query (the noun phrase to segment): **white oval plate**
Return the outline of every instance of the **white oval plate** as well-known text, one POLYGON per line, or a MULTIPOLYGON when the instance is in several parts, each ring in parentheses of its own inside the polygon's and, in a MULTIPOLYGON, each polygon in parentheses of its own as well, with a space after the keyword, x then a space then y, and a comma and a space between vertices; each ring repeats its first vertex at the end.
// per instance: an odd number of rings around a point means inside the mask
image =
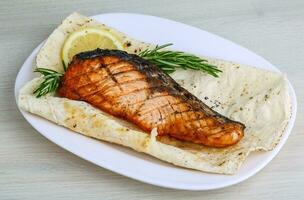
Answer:
MULTIPOLYGON (((221 188, 241 182, 250 177, 259 171, 274 158, 288 138, 294 123, 295 119, 297 103, 295 94, 293 89, 289 82, 289 89, 292 102, 292 116, 280 142, 275 149, 269 152, 260 152, 252 153, 245 162, 236 175, 222 175, 206 173, 180 168, 148 156, 120 146, 99 141, 86 137, 54 124, 42 118, 30 114, 21 110, 21 112, 27 121, 39 132, 51 141, 84 159, 104 168, 137 180, 159 186, 178 189, 193 190, 207 190, 221 188)), ((92 17, 97 20, 113 27, 139 40, 155 44, 174 43, 174 48, 180 50, 233 61, 254 66, 263 66, 264 69, 279 71, 278 69, 264 59, 252 52, 238 45, 212 34, 196 28, 177 22, 157 17, 136 14, 118 13, 112 14, 103 14, 92 17)), ((16 79, 15 88, 15 95, 17 99, 19 89, 28 81, 33 77, 32 68, 35 57, 42 44, 40 44, 27 59, 21 68, 16 79)))

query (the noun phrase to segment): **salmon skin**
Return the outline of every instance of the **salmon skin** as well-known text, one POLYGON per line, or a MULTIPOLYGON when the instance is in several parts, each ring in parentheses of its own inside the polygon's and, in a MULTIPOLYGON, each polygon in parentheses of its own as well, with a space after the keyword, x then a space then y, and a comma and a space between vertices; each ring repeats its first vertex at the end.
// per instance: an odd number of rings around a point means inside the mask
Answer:
POLYGON ((106 50, 96 49, 96 50, 80 53, 73 57, 73 59, 61 80, 58 92, 59 96, 71 99, 84 101, 114 116, 128 121, 136 125, 144 131, 150 133, 152 129, 156 127, 159 137, 165 136, 169 136, 179 140, 191 142, 211 147, 226 147, 235 144, 243 137, 245 126, 238 122, 229 119, 214 111, 192 94, 182 87, 169 76, 155 65, 137 55, 118 50, 106 50))

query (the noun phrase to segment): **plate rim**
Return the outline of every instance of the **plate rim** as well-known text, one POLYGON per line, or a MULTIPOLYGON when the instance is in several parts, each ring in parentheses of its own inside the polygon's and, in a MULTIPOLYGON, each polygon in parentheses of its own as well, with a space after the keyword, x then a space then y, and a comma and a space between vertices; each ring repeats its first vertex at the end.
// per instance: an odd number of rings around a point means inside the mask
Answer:
MULTIPOLYGON (((55 141, 50 138, 45 134, 39 128, 32 124, 28 118, 28 115, 33 115, 20 109, 18 105, 18 83, 21 76, 21 72, 26 63, 30 60, 35 60, 35 57, 45 41, 43 41, 38 45, 26 59, 19 70, 17 76, 15 80, 15 89, 14 87, 15 98, 17 105, 18 109, 29 124, 42 135, 52 142, 77 156, 98 166, 122 175, 136 180, 142 182, 147 183, 158 186, 167 188, 183 190, 211 190, 218 189, 234 185, 243 181, 251 177, 268 165, 273 158, 277 155, 282 148, 286 142, 293 128, 297 112, 297 99, 295 91, 290 81, 286 78, 288 85, 288 89, 291 101, 291 117, 283 133, 280 141, 276 147, 271 151, 271 156, 268 156, 262 164, 255 168, 245 175, 231 181, 225 182, 225 184, 214 185, 210 185, 207 188, 205 184, 201 187, 195 186, 196 187, 182 186, 173 186, 161 183, 161 181, 157 181, 149 180, 137 177, 133 175, 113 169, 107 167, 91 160, 84 156, 80 155, 80 153, 73 150, 69 147, 58 143, 60 142, 55 141)), ((257 56, 261 59, 270 64, 275 71, 282 72, 272 64, 265 59, 254 52, 242 46, 215 34, 208 32, 193 26, 169 19, 164 18, 156 16, 133 13, 115 12, 113 13, 107 13, 95 15, 90 17, 95 19, 101 16, 110 15, 133 15, 133 16, 157 18, 159 20, 165 20, 170 23, 176 23, 202 31, 222 40, 224 40, 249 52, 257 56)), ((224 175, 227 176, 234 176, 232 175, 224 175)), ((56 126, 60 126, 55 124, 54 124, 56 126)))

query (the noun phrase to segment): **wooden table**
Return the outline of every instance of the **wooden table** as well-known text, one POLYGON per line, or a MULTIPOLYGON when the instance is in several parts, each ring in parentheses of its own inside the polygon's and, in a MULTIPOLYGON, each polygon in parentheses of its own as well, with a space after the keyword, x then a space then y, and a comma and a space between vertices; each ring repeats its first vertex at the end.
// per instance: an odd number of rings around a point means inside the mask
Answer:
POLYGON ((165 1, 160 0, 146 1, 135 0, 129 1, 55 1, 51 0, 39 1, 22 1, 13 0, 0 2, 0 21, 1 25, 0 34, 0 134, 0 199, 147 199, 227 199, 304 199, 304 144, 303 126, 304 68, 304 0, 287 1, 235 0, 217 1, 213 0, 199 1, 165 1), (296 124, 288 141, 279 154, 271 163, 255 176, 244 182, 234 186, 214 191, 199 192, 179 191, 161 188, 142 183, 116 174, 87 162, 60 148, 36 132, 23 118, 16 107, 13 90, 15 78, 21 65, 34 48, 47 37, 60 21, 75 10, 87 15, 111 12, 133 12, 159 16, 183 22, 219 35, 242 45, 261 55, 274 64, 286 74, 296 89, 299 104, 296 124))

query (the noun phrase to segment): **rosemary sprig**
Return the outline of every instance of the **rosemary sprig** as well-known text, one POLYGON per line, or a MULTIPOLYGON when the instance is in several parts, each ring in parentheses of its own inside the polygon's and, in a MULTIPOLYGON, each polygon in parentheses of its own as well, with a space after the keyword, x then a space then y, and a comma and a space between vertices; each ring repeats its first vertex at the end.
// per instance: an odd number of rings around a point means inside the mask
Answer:
MULTIPOLYGON (((162 69, 165 73, 169 74, 175 71, 177 68, 199 70, 218 78, 218 73, 222 71, 215 66, 207 63, 207 60, 202 59, 197 56, 179 51, 161 50, 173 44, 170 43, 159 46, 157 45, 153 50, 147 49, 137 54, 141 57, 155 64, 162 69)), ((60 79, 64 74, 50 69, 42 68, 37 68, 33 71, 43 74, 43 81, 33 93, 38 98, 47 94, 48 93, 56 91, 59 85, 60 79)), ((63 63, 64 72, 67 70, 67 66, 63 63)))
POLYGON ((63 74, 53 70, 44 68, 37 68, 33 71, 36 72, 41 73, 43 76, 43 82, 39 85, 37 89, 34 90, 33 94, 38 98, 47 94, 48 93, 53 92, 58 88, 60 80, 60 77, 64 75, 63 74))
POLYGON ((218 77, 218 73, 222 71, 215 66, 207 63, 207 60, 202 59, 199 57, 192 54, 190 54, 179 51, 161 50, 167 47, 172 45, 172 43, 168 43, 170 44, 166 44, 159 46, 157 45, 154 49, 150 50, 151 49, 147 49, 139 53, 138 55, 147 60, 155 64, 168 74, 172 73, 173 72, 178 68, 184 69, 188 69, 199 70, 204 72, 215 77, 218 77))

